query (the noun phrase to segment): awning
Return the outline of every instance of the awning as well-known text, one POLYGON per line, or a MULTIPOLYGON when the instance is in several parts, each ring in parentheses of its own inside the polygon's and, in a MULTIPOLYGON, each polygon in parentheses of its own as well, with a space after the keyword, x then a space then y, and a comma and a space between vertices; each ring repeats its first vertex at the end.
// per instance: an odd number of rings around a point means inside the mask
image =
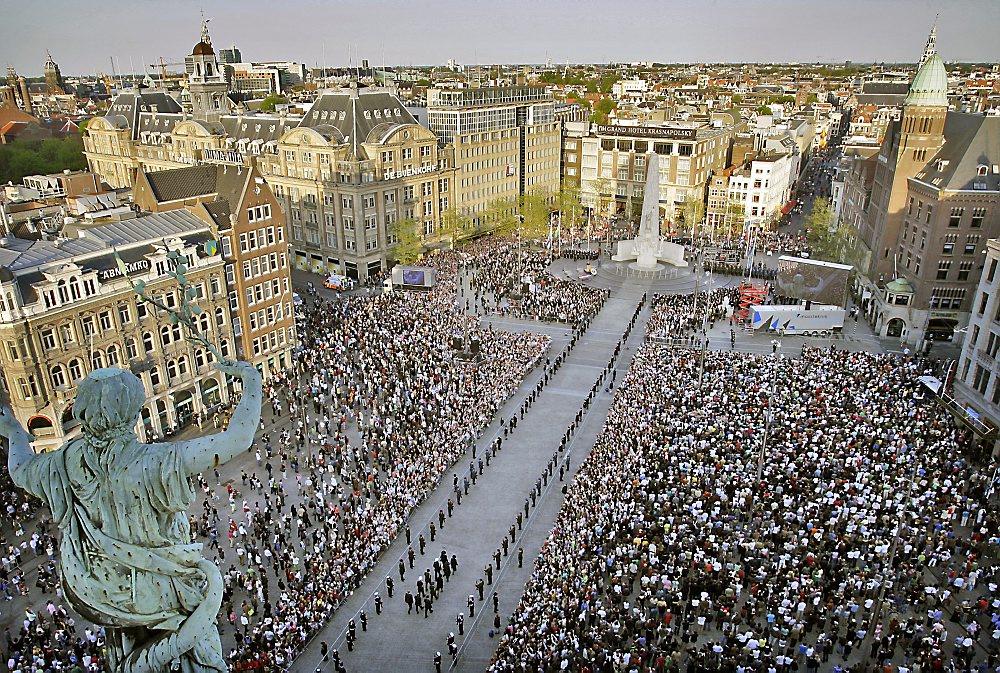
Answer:
POLYGON ((781 210, 781 214, 784 215, 788 213, 793 208, 797 205, 797 201, 792 200, 788 202, 781 210))

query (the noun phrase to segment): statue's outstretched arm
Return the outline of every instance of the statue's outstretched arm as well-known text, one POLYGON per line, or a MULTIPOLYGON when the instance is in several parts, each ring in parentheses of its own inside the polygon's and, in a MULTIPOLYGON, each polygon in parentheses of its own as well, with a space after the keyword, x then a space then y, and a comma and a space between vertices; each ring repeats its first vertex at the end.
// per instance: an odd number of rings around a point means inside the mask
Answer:
POLYGON ((24 488, 19 478, 19 468, 27 464, 35 454, 30 445, 31 437, 18 422, 9 406, 0 407, 0 436, 8 440, 8 469, 15 484, 24 488))
POLYGON ((216 465, 224 464, 251 445, 260 419, 262 396, 262 377, 253 365, 245 362, 216 363, 217 368, 224 373, 241 377, 243 384, 242 399, 235 409, 229 422, 228 429, 222 432, 177 444, 185 456, 184 460, 189 475, 202 472, 216 465))

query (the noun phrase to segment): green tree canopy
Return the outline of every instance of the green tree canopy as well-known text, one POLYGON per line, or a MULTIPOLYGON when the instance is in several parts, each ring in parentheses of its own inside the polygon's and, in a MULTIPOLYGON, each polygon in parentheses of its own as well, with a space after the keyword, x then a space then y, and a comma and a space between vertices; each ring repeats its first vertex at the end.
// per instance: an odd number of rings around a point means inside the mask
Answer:
POLYGON ((23 140, 0 146, 0 183, 14 182, 19 183, 27 175, 58 173, 66 169, 79 170, 87 168, 87 163, 84 155, 82 138, 75 134, 64 138, 51 138, 39 140, 23 140))
POLYGON ((392 249, 392 255, 400 264, 413 264, 422 256, 423 248, 421 237, 418 232, 419 222, 412 218, 405 218, 394 223, 392 230, 397 240, 392 249))
POLYGON ((287 99, 280 95, 273 92, 263 99, 258 110, 265 111, 274 111, 276 106, 277 105, 287 103, 287 99))
POLYGON ((548 231, 550 212, 549 204, 543 195, 535 194, 526 194, 519 199, 519 214, 523 220, 520 229, 521 236, 526 239, 533 239, 547 237, 548 231))
POLYGON ((812 258, 843 264, 859 265, 863 257, 863 251, 858 239, 858 232, 851 226, 846 223, 838 223, 829 199, 821 198, 814 201, 811 210, 805 219, 805 224, 808 229, 808 241, 812 249, 812 258))
POLYGON ((611 98, 603 98, 594 105, 594 112, 592 113, 590 121, 599 124, 606 124, 607 122, 608 115, 616 106, 616 102, 611 98))

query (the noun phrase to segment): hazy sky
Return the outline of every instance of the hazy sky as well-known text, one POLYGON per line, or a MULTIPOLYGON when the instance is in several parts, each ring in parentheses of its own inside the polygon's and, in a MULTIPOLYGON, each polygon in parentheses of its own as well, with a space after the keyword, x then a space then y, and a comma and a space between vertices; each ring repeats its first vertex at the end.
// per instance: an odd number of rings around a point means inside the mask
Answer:
POLYGON ((215 48, 237 44, 246 60, 296 60, 312 65, 347 65, 352 54, 376 64, 442 64, 452 57, 462 63, 557 62, 657 61, 666 62, 743 61, 917 61, 936 13, 940 12, 938 48, 944 60, 980 61, 999 60, 1000 1, 994 0, 525 0, 326 0, 105 0, 97 3, 80 0, 46 0, 42 2, 7 3, 0 29, 0 58, 26 76, 40 76, 47 48, 66 75, 110 70, 111 55, 125 72, 157 60, 181 61, 199 39, 200 11, 206 12, 215 48))

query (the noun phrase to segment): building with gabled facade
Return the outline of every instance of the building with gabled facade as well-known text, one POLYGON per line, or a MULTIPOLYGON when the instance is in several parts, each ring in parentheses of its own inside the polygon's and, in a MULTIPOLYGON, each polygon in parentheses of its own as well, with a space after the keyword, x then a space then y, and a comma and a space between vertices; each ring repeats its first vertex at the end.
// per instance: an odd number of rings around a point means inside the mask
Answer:
POLYGON ((284 214, 270 187, 253 165, 202 164, 183 168, 139 173, 134 192, 135 203, 141 209, 153 212, 164 212, 183 209, 195 215, 211 226, 217 248, 225 261, 225 280, 238 356, 255 365, 266 378, 272 373, 292 365, 291 355, 296 342, 289 255, 284 214))

